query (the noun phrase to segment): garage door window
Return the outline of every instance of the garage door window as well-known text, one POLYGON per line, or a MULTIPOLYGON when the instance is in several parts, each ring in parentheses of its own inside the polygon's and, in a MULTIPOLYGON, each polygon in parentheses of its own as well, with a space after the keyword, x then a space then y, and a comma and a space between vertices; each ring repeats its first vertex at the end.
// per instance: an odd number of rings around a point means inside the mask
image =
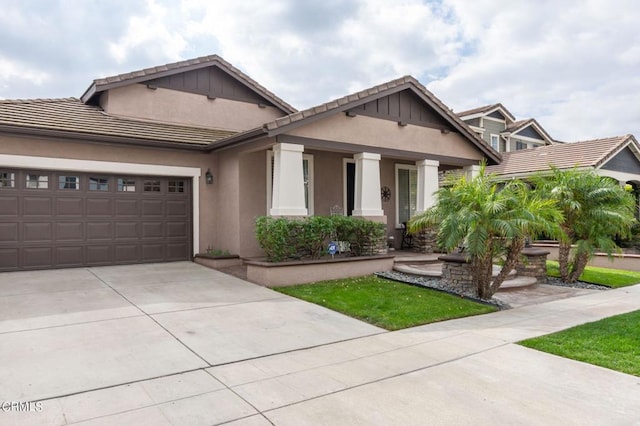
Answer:
POLYGON ((79 190, 80 180, 78 176, 64 176, 62 175, 57 178, 59 178, 58 189, 65 190, 67 189, 72 190, 79 190))
POLYGON ((15 186, 15 175, 14 173, 6 172, 0 172, 0 187, 10 188, 14 188, 15 186))
POLYGON ((118 178, 117 181, 117 191, 120 192, 136 192, 135 181, 134 179, 126 178, 118 178))
POLYGON ((145 180, 143 186, 144 193, 145 192, 160 192, 161 190, 161 184, 159 180, 145 180))
POLYGON ((33 189, 48 189, 49 178, 48 175, 42 175, 38 174, 28 173, 26 176, 26 188, 33 189))
POLYGON ((108 178, 89 177, 89 190, 92 191, 108 191, 108 178))
POLYGON ((184 181, 180 180, 170 180, 168 183, 168 192, 173 193, 179 192, 180 193, 184 192, 185 185, 184 181))

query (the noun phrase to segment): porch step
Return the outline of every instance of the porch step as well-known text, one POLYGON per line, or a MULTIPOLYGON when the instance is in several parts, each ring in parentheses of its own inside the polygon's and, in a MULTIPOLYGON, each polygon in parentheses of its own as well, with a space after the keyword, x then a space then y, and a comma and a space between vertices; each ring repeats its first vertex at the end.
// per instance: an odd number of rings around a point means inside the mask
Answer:
POLYGON ((417 253, 414 255, 406 253, 402 253, 397 255, 394 259, 394 263, 399 264, 409 263, 414 264, 442 264, 438 259, 438 257, 443 255, 441 253, 421 254, 417 253))
POLYGON ((532 286, 537 284, 537 279, 534 277, 517 276, 517 277, 510 279, 504 281, 498 290, 498 292, 511 290, 515 289, 519 289, 532 286))
POLYGON ((396 262, 394 265, 393 270, 399 272, 412 275, 434 277, 441 277, 442 273, 442 262, 434 263, 421 264, 417 263, 400 263, 396 262))
MULTIPOLYGON (((399 272, 412 275, 434 277, 438 278, 442 276, 442 262, 431 263, 401 262, 396 262, 394 265, 393 270, 399 272)), ((505 286, 505 283, 518 279, 516 270, 514 269, 509 273, 501 287, 505 286)), ((501 267, 494 264, 493 269, 492 276, 495 277, 499 274, 501 267)))

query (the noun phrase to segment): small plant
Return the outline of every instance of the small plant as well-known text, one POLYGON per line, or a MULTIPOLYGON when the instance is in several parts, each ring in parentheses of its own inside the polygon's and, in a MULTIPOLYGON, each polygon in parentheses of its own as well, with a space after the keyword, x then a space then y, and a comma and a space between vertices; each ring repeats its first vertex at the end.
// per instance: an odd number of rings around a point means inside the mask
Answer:
POLYGON ((229 256, 230 254, 231 253, 227 250, 216 249, 212 248, 210 246, 206 249, 206 253, 209 255, 216 256, 229 256))

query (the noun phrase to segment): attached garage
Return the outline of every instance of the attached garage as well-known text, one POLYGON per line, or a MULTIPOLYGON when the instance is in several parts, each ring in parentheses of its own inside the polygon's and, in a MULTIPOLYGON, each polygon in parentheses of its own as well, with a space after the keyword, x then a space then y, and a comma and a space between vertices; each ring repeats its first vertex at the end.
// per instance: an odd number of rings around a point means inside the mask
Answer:
POLYGON ((83 172, 74 171, 3 168, 0 172, 0 271, 72 267, 189 260, 194 246, 192 241, 193 225, 192 176, 149 176, 125 173, 83 172))

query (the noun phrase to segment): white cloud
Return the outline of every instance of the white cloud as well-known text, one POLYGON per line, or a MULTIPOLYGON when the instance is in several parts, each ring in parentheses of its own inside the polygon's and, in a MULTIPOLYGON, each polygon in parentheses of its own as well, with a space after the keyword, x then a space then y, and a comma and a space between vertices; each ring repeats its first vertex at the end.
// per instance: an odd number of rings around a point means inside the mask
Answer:
POLYGON ((187 42, 181 34, 182 27, 172 28, 170 22, 181 22, 173 14, 177 12, 168 9, 154 0, 147 0, 146 9, 140 17, 136 15, 129 17, 126 33, 121 36, 117 41, 108 43, 108 51, 117 63, 121 64, 138 51, 143 50, 146 57, 160 61, 173 60, 179 60, 187 46, 187 42))
POLYGON ((573 140, 632 132, 640 137, 640 112, 638 72, 640 65, 640 30, 640 8, 635 0, 543 0, 514 2, 490 0, 331 0, 315 1, 277 0, 165 0, 90 2, 82 0, 51 0, 35 7, 29 2, 6 0, 0 19, 0 57, 11 63, 0 70, 0 97, 43 97, 79 95, 92 79, 184 59, 217 53, 287 101, 302 109, 407 74, 415 75, 449 106, 459 110, 502 101, 518 118, 535 117, 555 138, 573 140))

